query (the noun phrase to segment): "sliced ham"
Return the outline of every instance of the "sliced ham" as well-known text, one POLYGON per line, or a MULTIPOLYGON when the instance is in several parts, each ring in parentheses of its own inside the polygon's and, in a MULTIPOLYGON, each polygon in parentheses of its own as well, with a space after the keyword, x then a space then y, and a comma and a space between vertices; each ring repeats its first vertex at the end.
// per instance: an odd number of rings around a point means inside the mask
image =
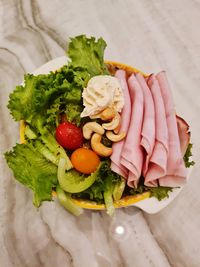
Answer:
MULTIPOLYGON (((130 121, 131 111, 131 102, 127 83, 126 76, 126 72, 123 70, 120 70, 116 71, 115 76, 119 81, 121 85, 123 92, 125 103, 125 104, 121 113, 121 121, 120 132, 128 132, 129 125, 130 121)), ((125 139, 121 141, 113 144, 112 149, 113 147, 113 152, 111 158, 111 169, 115 172, 123 176, 123 177, 128 178, 128 169, 125 167, 120 163, 122 149, 124 144, 125 139)))
POLYGON ((131 118, 130 123, 125 142, 123 148, 121 156, 121 164, 129 170, 128 183, 129 186, 137 186, 141 174, 143 163, 143 159, 144 155, 143 153, 143 149, 140 144, 141 140, 141 135, 143 119, 144 100, 143 95, 142 89, 136 78, 134 74, 129 77, 128 81, 129 93, 130 95, 132 108, 131 113, 131 118))
POLYGON ((151 74, 147 79, 138 73, 130 76, 127 83, 126 74, 125 70, 118 70, 115 74, 121 84, 123 91, 125 100, 125 104, 121 113, 121 125, 120 132, 124 131, 128 134, 125 139, 112 145, 113 151, 111 158, 111 169, 115 172, 126 178, 129 186, 136 187, 142 174, 145 178, 145 185, 150 186, 157 186, 157 185, 174 187, 183 185, 186 180, 186 170, 184 165, 183 158, 189 143, 190 137, 189 126, 183 119, 175 115, 175 111, 172 96, 166 76, 164 71, 160 73, 156 76, 151 74))
POLYGON ((145 185, 150 186, 157 186, 157 179, 158 179, 166 174, 167 161, 168 153, 168 135, 167 122, 165 113, 165 109, 162 96, 161 94, 161 90, 158 82, 155 76, 151 75, 149 78, 148 83, 150 88, 154 103, 155 111, 155 143, 152 155, 150 159, 150 162, 148 166, 148 169, 145 175, 145 185))
POLYGON ((164 104, 165 108, 166 120, 167 118, 168 136, 169 139, 168 144, 168 155, 166 175, 165 176, 160 178, 158 183, 162 186, 169 186, 174 187, 183 185, 186 181, 186 170, 184 164, 183 158, 181 153, 179 136, 178 133, 176 118, 175 112, 172 95, 167 79, 165 72, 160 72, 156 77, 159 83, 164 104))
POLYGON ((140 73, 136 73, 136 78, 141 87, 143 92, 144 102, 144 111, 142 129, 141 136, 142 134, 141 144, 144 148, 146 153, 143 166, 143 176, 145 176, 147 172, 148 168, 149 161, 152 154, 155 142, 155 111, 154 104, 151 92, 148 86, 144 77, 140 73))
POLYGON ((184 156, 190 141, 190 137, 189 126, 186 121, 182 118, 178 116, 176 116, 176 118, 178 130, 179 137, 180 143, 181 152, 182 156, 184 156))

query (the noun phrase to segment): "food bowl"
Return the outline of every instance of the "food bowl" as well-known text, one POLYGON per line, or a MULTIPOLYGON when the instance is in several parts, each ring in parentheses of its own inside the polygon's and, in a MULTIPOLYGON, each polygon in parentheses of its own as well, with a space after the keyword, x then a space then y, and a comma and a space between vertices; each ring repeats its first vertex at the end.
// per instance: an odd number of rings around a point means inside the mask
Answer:
MULTIPOLYGON (((183 188, 184 186, 178 188, 174 188, 172 192, 169 192, 169 197, 160 201, 154 197, 150 197, 150 192, 146 192, 142 194, 138 194, 133 196, 126 196, 119 200, 114 202, 115 208, 118 208, 131 206, 135 206, 150 214, 157 213, 168 205, 173 201, 183 188)), ((68 62, 68 58, 66 56, 62 56, 54 59, 50 61, 38 68, 33 72, 34 75, 47 74, 51 71, 56 71, 68 62)), ((143 76, 147 76, 146 74, 139 70, 135 68, 121 63, 110 61, 106 61, 109 71, 114 74, 117 69, 122 69, 126 71, 127 75, 129 75, 134 72, 135 73, 140 72, 143 76)), ((72 199, 76 205, 86 209, 95 210, 102 210, 106 209, 105 204, 97 204, 96 202, 79 199, 72 199)), ((25 124, 23 120, 20 123, 20 142, 23 143, 25 142, 24 132, 25 128, 25 124)), ((188 168, 187 179, 189 178, 192 168, 188 168)), ((56 197, 56 194, 53 190, 52 194, 56 197)))

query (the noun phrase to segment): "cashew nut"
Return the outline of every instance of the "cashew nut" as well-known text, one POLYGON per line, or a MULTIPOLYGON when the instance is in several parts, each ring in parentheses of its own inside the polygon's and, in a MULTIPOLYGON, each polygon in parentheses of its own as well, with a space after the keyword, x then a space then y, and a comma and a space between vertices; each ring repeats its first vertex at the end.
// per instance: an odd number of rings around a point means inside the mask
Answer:
POLYGON ((90 139, 93 132, 97 133, 101 135, 105 134, 104 133, 104 131, 103 127, 99 124, 95 122, 90 122, 86 123, 83 127, 83 134, 84 138, 88 140, 90 139))
POLYGON ((121 132, 120 134, 115 134, 111 131, 107 131, 106 134, 107 138, 113 142, 118 142, 125 138, 126 134, 125 132, 121 132))
POLYGON ((113 118, 111 122, 102 124, 103 128, 107 130, 113 130, 119 126, 120 122, 120 117, 119 113, 116 113, 115 117, 113 118))
POLYGON ((91 118, 89 119, 95 119, 100 118, 100 114, 102 113, 98 113, 98 114, 88 116, 91 118))
POLYGON ((111 120, 115 117, 116 113, 114 109, 109 107, 107 108, 100 113, 100 118, 105 121, 111 120))
POLYGON ((115 134, 118 134, 120 130, 120 124, 113 130, 115 134))
POLYGON ((93 115, 90 116, 91 119, 94 119, 99 118, 103 120, 103 121, 107 121, 111 120, 115 117, 116 113, 114 109, 109 107, 105 109, 101 112, 97 114, 93 115))
POLYGON ((99 133, 95 133, 92 135, 91 142, 91 146, 94 151, 99 155, 105 157, 109 157, 112 153, 112 148, 110 148, 105 146, 101 143, 102 135, 98 134, 99 133))

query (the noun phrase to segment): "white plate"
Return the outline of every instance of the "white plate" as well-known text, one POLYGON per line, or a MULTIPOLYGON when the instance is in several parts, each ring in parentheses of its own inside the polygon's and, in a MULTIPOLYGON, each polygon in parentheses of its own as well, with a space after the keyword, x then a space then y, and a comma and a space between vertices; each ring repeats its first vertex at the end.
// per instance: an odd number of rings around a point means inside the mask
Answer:
MULTIPOLYGON (((182 187, 173 189, 173 190, 174 191, 169 193, 169 198, 167 198, 161 201, 159 201, 155 198, 154 197, 146 199, 143 200, 131 205, 131 206, 135 206, 150 214, 152 214, 156 213, 160 211, 168 205, 174 200, 184 187, 183 185, 182 187)), ((35 75, 42 74, 47 74, 51 71, 55 71, 62 67, 62 66, 67 64, 68 60, 67 56, 63 56, 54 59, 48 62, 37 69, 33 72, 31 72, 35 75)), ((189 179, 190 174, 192 170, 192 167, 188 169, 187 179, 189 179)))

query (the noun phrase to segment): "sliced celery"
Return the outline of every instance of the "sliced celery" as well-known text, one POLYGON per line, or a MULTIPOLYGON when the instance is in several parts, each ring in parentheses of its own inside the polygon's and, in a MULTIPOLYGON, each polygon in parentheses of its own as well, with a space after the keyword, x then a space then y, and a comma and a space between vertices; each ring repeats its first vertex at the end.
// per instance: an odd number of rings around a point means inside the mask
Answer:
POLYGON ((126 183, 124 179, 122 177, 120 182, 119 180, 118 184, 117 182, 114 188, 113 195, 114 200, 117 201, 121 199, 125 188, 126 183))
POLYGON ((107 190, 105 191, 104 192, 104 200, 107 212, 108 215, 113 216, 115 212, 115 210, 112 196, 112 192, 111 190, 107 190))
POLYGON ((78 193, 83 191, 90 187, 95 181, 97 177, 99 171, 100 165, 98 168, 95 172, 88 176, 87 177, 74 170, 72 170, 65 172, 66 160, 66 159, 61 157, 58 164, 58 180, 61 187, 64 191, 71 193, 78 193))
POLYGON ((74 203, 72 200, 71 195, 71 194, 64 192, 58 184, 56 188, 57 196, 59 201, 65 208, 67 210, 71 213, 76 216, 78 216, 83 213, 83 209, 75 204, 74 203))
POLYGON ((25 129, 25 133, 24 131, 26 137, 29 139, 36 139, 37 137, 37 136, 33 130, 28 126, 30 125, 26 125, 25 129))

